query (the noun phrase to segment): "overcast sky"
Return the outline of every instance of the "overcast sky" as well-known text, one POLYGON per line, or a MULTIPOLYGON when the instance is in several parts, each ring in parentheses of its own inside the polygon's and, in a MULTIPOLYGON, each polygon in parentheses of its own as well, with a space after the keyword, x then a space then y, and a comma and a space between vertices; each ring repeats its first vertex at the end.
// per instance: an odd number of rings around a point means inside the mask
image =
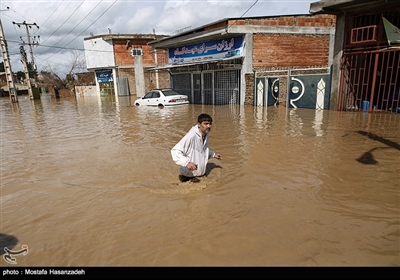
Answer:
POLYGON ((305 14, 309 13, 310 3, 318 1, 294 0, 290 1, 282 0, 196 0, 161 0, 157 1, 111 0, 32 0, 28 1, 18 0, 0 0, 1 20, 5 39, 7 43, 13 72, 24 71, 21 61, 20 46, 25 44, 25 50, 28 61, 32 61, 28 43, 27 26, 29 31, 35 63, 39 73, 49 64, 63 79, 70 68, 72 57, 72 51, 83 51, 83 38, 93 36, 107 34, 148 34, 153 33, 165 35, 175 35, 178 29, 194 28, 227 18, 305 14), (26 25, 18 24, 25 21, 26 25))

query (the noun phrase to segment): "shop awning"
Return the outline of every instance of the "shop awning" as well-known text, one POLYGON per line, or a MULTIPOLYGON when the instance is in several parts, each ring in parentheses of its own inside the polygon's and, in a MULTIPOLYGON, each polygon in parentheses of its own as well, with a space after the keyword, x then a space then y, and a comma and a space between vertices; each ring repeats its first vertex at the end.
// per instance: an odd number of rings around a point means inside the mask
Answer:
POLYGON ((386 18, 382 17, 383 22, 387 38, 388 42, 388 43, 390 46, 394 43, 395 44, 400 44, 400 29, 396 26, 387 20, 386 18))

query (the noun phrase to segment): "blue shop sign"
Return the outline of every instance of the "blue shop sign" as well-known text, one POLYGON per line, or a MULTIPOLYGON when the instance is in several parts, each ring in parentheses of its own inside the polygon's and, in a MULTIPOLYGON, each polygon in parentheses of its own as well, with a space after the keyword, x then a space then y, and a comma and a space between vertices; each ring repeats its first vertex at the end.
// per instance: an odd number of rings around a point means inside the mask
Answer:
POLYGON ((112 82, 113 80, 112 70, 102 70, 100 71, 96 71, 96 76, 97 80, 99 83, 104 82, 112 82))
POLYGON ((217 59, 241 57, 244 45, 243 36, 239 36, 218 40, 210 41, 202 43, 169 49, 169 64, 175 64, 191 62, 202 61, 217 59))

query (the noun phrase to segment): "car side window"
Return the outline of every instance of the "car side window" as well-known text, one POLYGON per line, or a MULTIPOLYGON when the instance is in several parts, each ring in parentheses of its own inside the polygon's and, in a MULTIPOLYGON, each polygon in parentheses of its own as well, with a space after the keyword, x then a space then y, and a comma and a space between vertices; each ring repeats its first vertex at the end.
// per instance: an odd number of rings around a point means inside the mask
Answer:
POLYGON ((153 96, 151 97, 155 98, 159 98, 160 97, 160 93, 158 92, 153 92, 153 96))
POLYGON ((146 99, 151 98, 153 93, 154 92, 148 92, 148 94, 147 92, 143 98, 146 99))

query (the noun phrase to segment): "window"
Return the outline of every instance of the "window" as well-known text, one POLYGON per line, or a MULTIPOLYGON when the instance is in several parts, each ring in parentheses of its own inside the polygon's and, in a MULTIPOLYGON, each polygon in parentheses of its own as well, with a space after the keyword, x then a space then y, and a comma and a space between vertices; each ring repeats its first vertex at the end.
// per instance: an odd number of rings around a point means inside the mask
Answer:
POLYGON ((141 56, 142 54, 142 49, 140 48, 132 48, 131 51, 131 55, 134 56, 141 56))
POLYGON ((148 92, 148 94, 147 92, 143 98, 144 99, 152 98, 152 96, 153 92, 148 92))
POLYGON ((351 44, 365 43, 376 42, 377 32, 377 26, 375 25, 371 25, 373 26, 368 26, 356 28, 351 29, 351 44))

